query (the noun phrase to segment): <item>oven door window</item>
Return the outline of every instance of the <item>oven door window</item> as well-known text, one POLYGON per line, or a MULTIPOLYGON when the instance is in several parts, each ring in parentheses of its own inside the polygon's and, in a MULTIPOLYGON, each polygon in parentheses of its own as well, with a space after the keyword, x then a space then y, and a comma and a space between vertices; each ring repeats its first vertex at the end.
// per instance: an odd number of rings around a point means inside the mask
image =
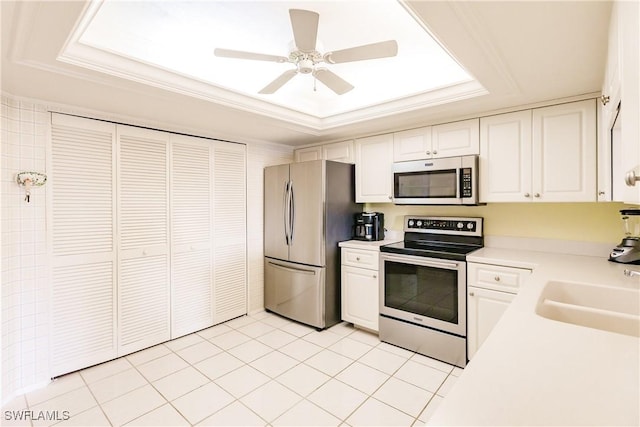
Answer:
POLYGON ((457 325, 459 320, 458 305, 458 271, 390 261, 385 261, 384 304, 387 307, 429 318, 436 319, 452 324, 457 325))
POLYGON ((395 198, 453 198, 457 197, 458 182, 456 169, 450 169, 448 170, 427 171, 413 172, 398 172, 394 173, 394 194, 395 198))

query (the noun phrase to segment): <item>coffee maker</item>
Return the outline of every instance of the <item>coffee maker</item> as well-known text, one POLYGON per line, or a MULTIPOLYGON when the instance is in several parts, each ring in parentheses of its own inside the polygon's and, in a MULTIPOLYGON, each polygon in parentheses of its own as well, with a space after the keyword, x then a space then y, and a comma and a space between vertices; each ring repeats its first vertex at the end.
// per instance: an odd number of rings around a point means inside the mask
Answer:
POLYGON ((613 249, 608 260, 610 261, 628 264, 640 264, 640 209, 626 209, 619 212, 622 214, 623 226, 625 236, 619 245, 613 249))
POLYGON ((384 214, 379 212, 362 212, 354 215, 354 223, 352 237, 356 240, 375 241, 384 240, 384 214))

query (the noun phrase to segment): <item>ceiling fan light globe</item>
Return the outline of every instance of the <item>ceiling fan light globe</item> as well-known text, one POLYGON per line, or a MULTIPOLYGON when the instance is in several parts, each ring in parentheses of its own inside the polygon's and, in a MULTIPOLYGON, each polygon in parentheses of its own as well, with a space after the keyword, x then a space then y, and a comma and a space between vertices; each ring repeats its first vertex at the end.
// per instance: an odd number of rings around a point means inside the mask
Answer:
POLYGON ((308 59, 303 59, 298 62, 298 71, 303 74, 309 74, 313 72, 314 66, 314 64, 312 60, 308 59))

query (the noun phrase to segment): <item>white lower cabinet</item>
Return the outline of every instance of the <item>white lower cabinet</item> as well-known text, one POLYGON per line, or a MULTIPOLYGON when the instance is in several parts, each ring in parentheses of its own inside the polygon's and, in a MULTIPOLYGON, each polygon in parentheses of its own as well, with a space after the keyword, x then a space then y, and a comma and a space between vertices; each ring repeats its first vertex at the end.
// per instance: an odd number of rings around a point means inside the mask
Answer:
POLYGON ((468 262, 467 266, 468 288, 467 309, 468 313, 467 344, 467 358, 471 359, 491 332, 515 297, 519 288, 532 270, 528 269, 468 262))
POLYGON ((379 306, 379 284, 378 265, 379 252, 377 247, 368 250, 347 248, 342 247, 341 286, 342 320, 353 323, 355 325, 377 332, 378 328, 379 306))

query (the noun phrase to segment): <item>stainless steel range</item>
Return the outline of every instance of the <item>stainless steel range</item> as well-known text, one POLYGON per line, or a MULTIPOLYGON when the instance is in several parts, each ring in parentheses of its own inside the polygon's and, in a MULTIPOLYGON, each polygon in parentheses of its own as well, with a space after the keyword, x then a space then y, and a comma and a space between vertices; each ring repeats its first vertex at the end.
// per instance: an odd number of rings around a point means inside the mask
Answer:
POLYGON ((381 271, 379 336, 381 340, 463 368, 467 361, 466 338, 467 321, 466 294, 466 255, 483 246, 483 218, 405 216, 404 221, 404 241, 380 247, 381 271))

